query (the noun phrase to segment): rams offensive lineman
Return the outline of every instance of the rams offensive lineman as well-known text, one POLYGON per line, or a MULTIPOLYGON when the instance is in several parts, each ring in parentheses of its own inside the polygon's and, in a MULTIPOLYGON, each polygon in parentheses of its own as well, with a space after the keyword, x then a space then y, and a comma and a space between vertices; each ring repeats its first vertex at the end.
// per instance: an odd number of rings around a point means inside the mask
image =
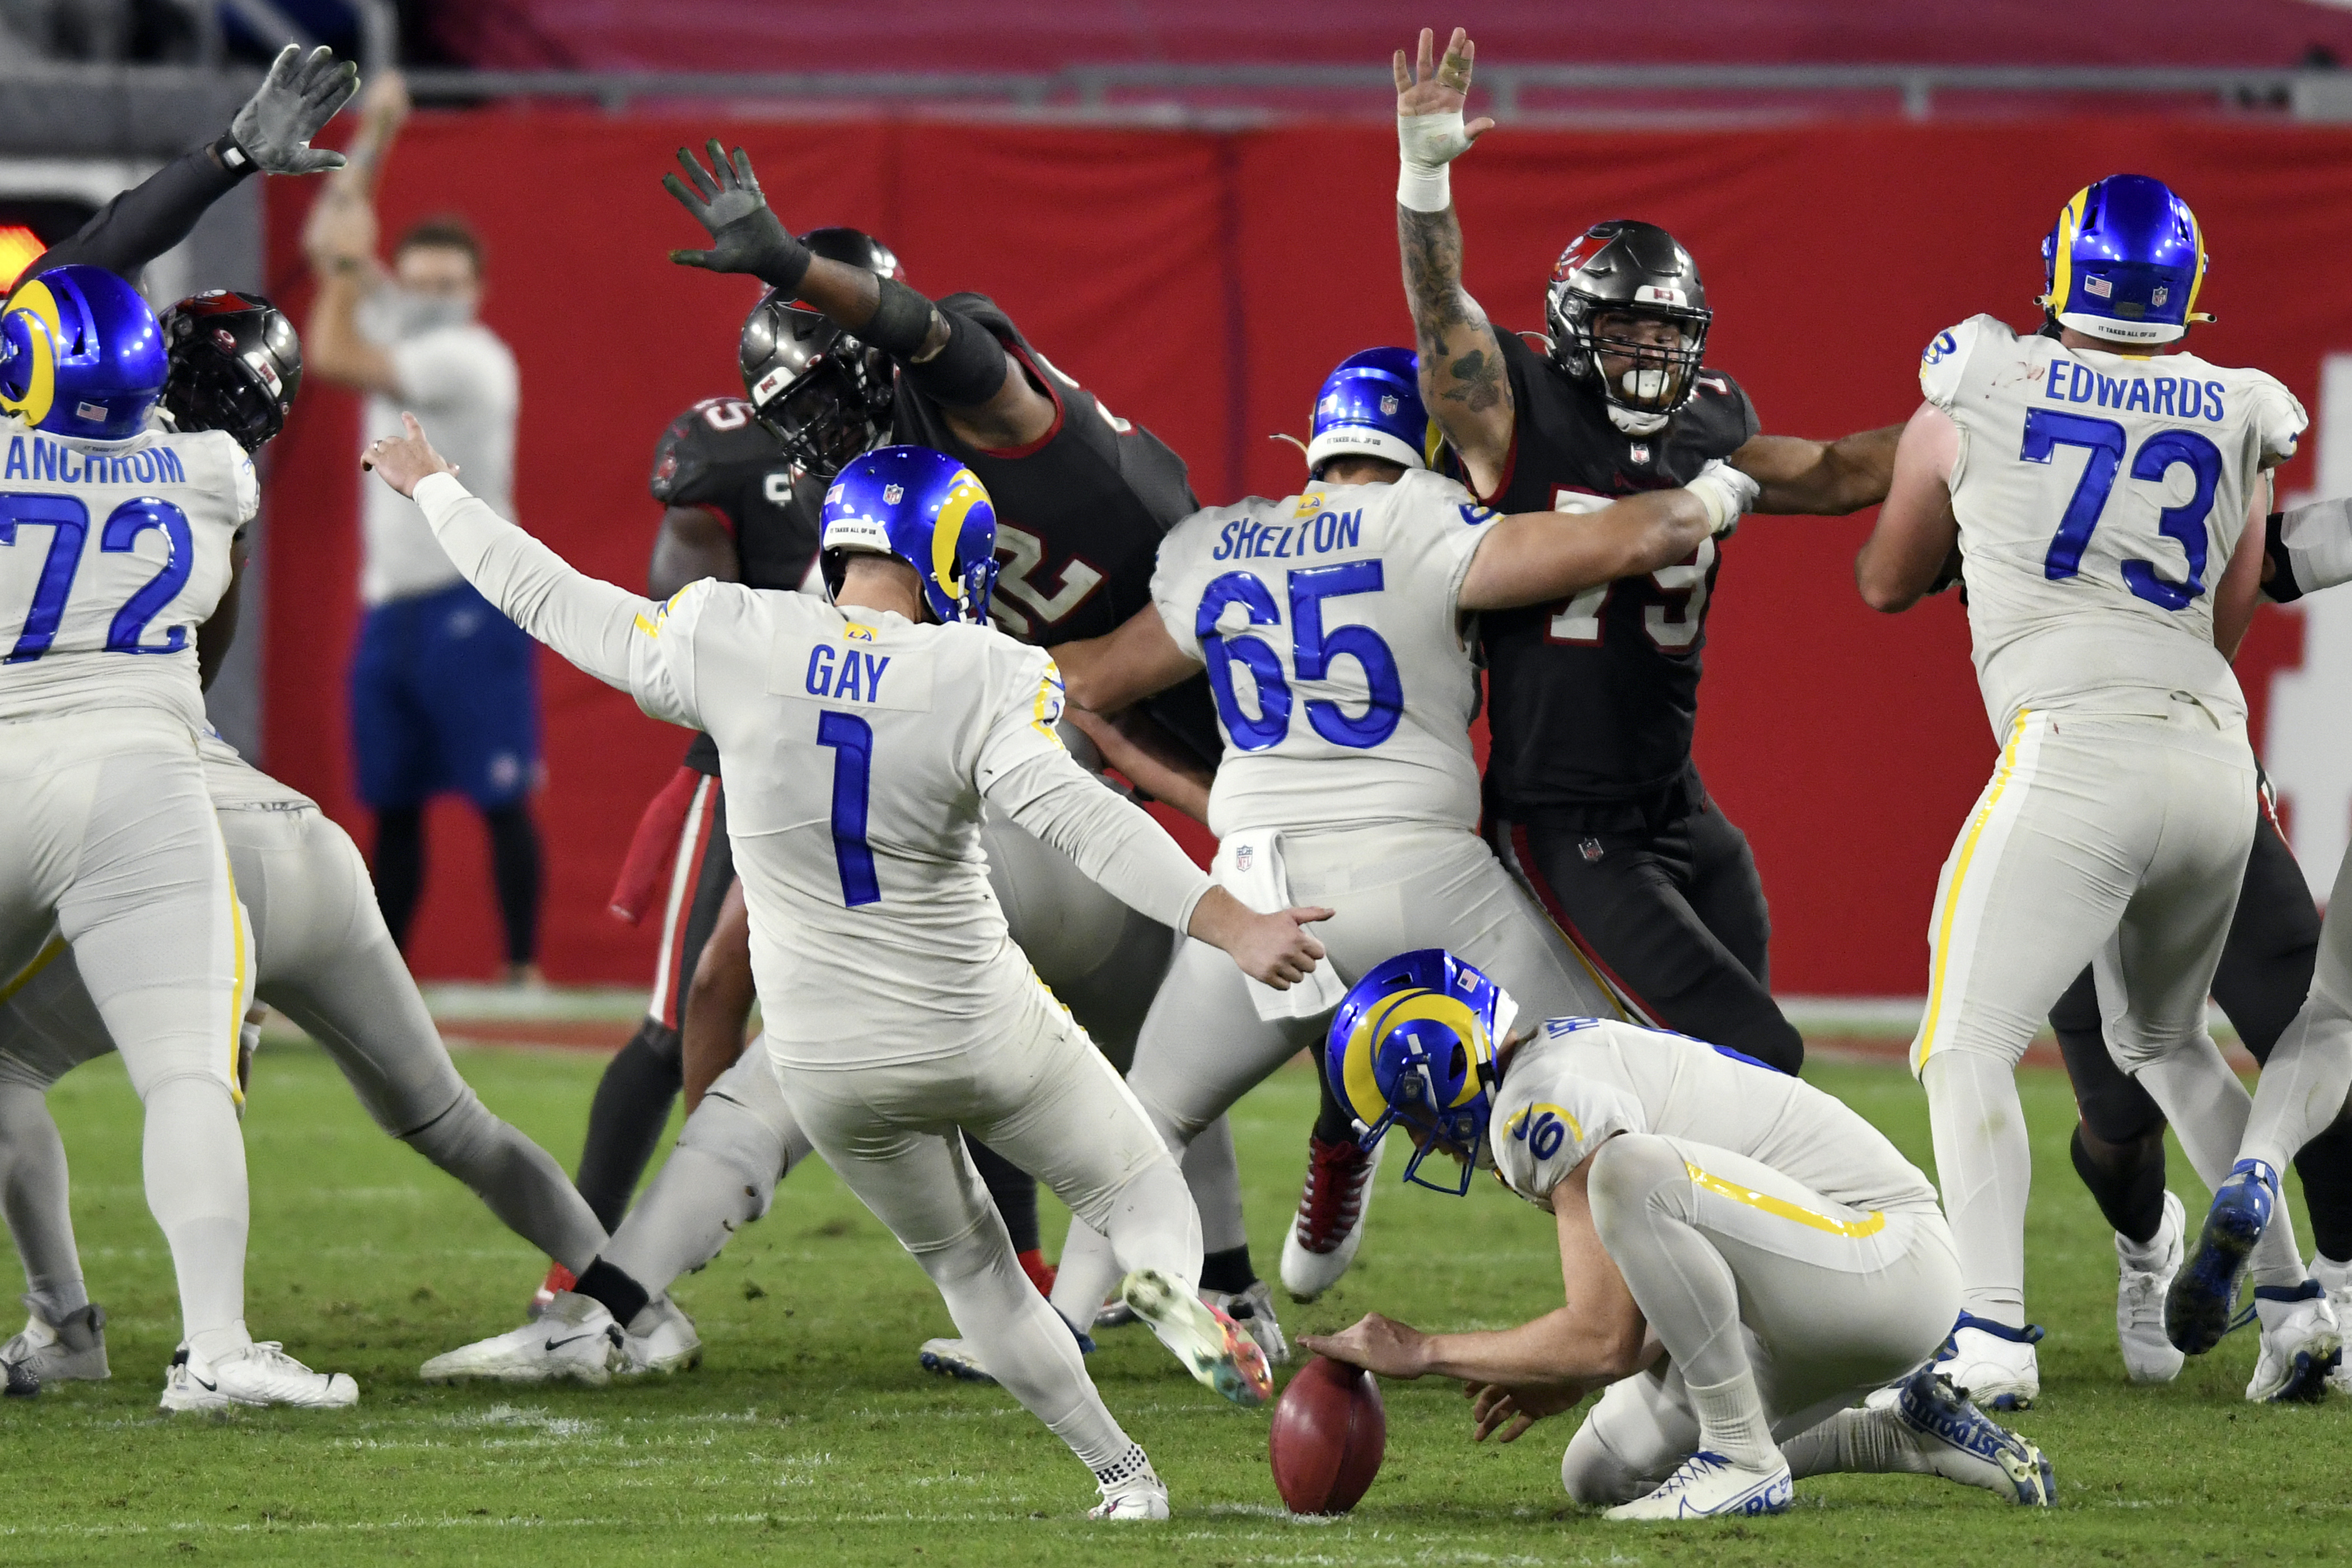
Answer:
POLYGON ((1270 1385, 1264 1356, 1234 1320, 1196 1299, 1200 1223, 1179 1172, 1133 1100, 1010 942, 978 848, 979 807, 985 797, 1154 918, 1216 942, 1258 980, 1292 984, 1312 972, 1322 949, 1298 928, 1328 910, 1255 914, 1209 881, 1150 818, 1076 765, 1059 744, 1060 682, 1050 658, 981 626, 993 576, 993 521, 983 489, 952 458, 917 447, 889 447, 852 463, 827 495, 824 538, 835 602, 704 581, 661 605, 582 575, 464 490, 409 418, 404 440, 373 444, 365 460, 417 501, 452 560, 492 601, 580 668, 633 694, 649 713, 711 734, 733 783, 730 833, 746 898, 770 1053, 792 1115, 837 1174, 917 1257, 998 1379, 1095 1470, 1106 1519, 1166 1518, 1167 1489, 1094 1394, 1071 1336, 1033 1289, 961 1147, 960 1129, 970 1126, 1108 1235, 1129 1270, 1121 1296, 1199 1380, 1242 1404, 1263 1401, 1270 1385))
MULTIPOLYGON (((2206 1032, 2206 1003, 2256 827, 2255 775, 2242 696, 2228 662, 2255 607, 2271 468, 2293 454, 2305 416, 2271 376, 2165 352, 2187 333, 2207 260, 2193 213, 2159 181, 2116 174, 2076 193, 2045 241, 2046 310, 2057 334, 2024 336, 1981 314, 1935 337, 1919 369, 1926 401, 1903 432, 1887 503, 1855 566, 1864 601, 1886 612, 1907 608, 1933 584, 1956 542, 1961 548, 1979 681, 2003 753, 1944 866, 1931 918, 1929 996, 1911 1061, 1927 1093, 1939 1175, 1966 1280, 1949 1373, 1992 1405, 2028 1404, 2039 1391, 2033 1332, 2024 1325, 2022 1228, 2031 1160, 2012 1069, 2038 1026, 2086 963, 2095 962, 2109 1049, 2163 1107, 2201 1176, 2221 1189, 2247 1132, 2248 1098, 2206 1032)), ((2332 1310, 2304 1268, 2282 1213, 2252 1259, 2263 1338, 2292 1394, 2319 1384, 2339 1352, 2332 1310)), ((2226 1327, 2238 1277, 2190 1264, 2172 1282, 2167 1333, 2182 1351, 2209 1349, 2226 1327)), ((2335 1114, 2259 1117, 2282 1161, 2335 1114)), ((2230 1181, 2250 1205, 2277 1186, 2268 1155, 2230 1181)), ((2292 1040, 2273 1056, 2272 1072, 2293 1071, 2292 1040)))
MULTIPOLYGON (((1151 606, 1108 637, 1066 645, 1060 654, 1072 700, 1107 715, 1207 669, 1228 743, 1207 801, 1220 883, 1253 907, 1275 910, 1300 897, 1339 911, 1318 933, 1331 952, 1330 978, 1278 992, 1252 986, 1202 943, 1182 948, 1147 1019, 1128 1083, 1172 1148, 1180 1149, 1274 1069, 1316 1042, 1346 983, 1403 946, 1452 945, 1503 975, 1554 1015, 1590 1014, 1609 998, 1478 834, 1479 796, 1469 729, 1478 699, 1467 627, 1472 615, 1549 599, 1678 558, 1735 524, 1755 485, 1738 471, 1710 464, 1685 488, 1633 499, 1579 520, 1550 511, 1499 518, 1424 462, 1434 444, 1408 350, 1375 348, 1346 360, 1319 388, 1307 454, 1311 482, 1302 494, 1202 510, 1160 544, 1151 606)), ((1101 1239, 1074 1222, 1054 1295, 1058 1310, 1082 1331, 1117 1274, 1101 1239)))
POLYGON ((1475 1397, 1475 1436, 1514 1440, 1534 1423, 1607 1389, 1567 1447, 1561 1476, 1570 1497, 1623 1521, 1666 1521, 1782 1511, 1797 1477, 1834 1472, 1929 1472, 2030 1507, 2052 1501, 2053 1471, 2037 1447, 1988 1421, 1948 1383, 1919 1365, 1943 1335, 1958 1297, 1958 1269, 1932 1186, 1876 1129, 1832 1096, 1725 1047, 1611 1019, 1558 1018, 1512 1038, 1516 1004, 1485 974, 1442 950, 1401 954, 1365 973, 1333 1019, 1325 1052, 1365 1143, 1400 1127, 1416 1145, 1413 1166, 1437 1155, 1491 1167, 1508 1190, 1556 1216, 1567 1305, 1513 1330, 1429 1335, 1373 1313, 1340 1334, 1302 1338, 1318 1352, 1391 1377, 1459 1377, 1475 1397), (1896 1378, 1902 1384, 1893 1403, 1850 1406, 1896 1378))
MULTIPOLYGON (((554 1161, 524 1135, 492 1114, 457 1074, 383 922, 355 845, 307 798, 254 769, 209 731, 198 742, 207 785, 252 929, 256 994, 324 1045, 379 1125, 465 1183, 525 1238, 583 1267, 604 1243, 604 1232, 554 1161)), ((0 1200, 27 1276, 28 1324, 0 1351, 0 1362, 27 1367, 43 1382, 107 1377, 102 1310, 89 1301, 71 1230, 65 1152, 42 1096, 64 1072, 114 1047, 68 951, 0 1000, 0 1200)), ((182 301, 161 321, 172 361, 159 407, 176 431, 225 430, 250 455, 278 432, 302 381, 299 340, 283 315, 260 298, 215 291, 182 301)), ((233 608, 226 597, 199 635, 199 673, 206 684, 226 648, 233 608)))

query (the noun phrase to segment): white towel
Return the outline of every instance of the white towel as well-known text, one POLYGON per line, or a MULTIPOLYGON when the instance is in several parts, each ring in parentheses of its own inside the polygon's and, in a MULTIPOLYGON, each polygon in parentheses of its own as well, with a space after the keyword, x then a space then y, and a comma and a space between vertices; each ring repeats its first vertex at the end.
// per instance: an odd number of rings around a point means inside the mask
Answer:
MULTIPOLYGON (((1221 842, 1211 869, 1214 879, 1236 899, 1258 913, 1273 913, 1293 906, 1280 852, 1281 830, 1261 827, 1228 833, 1221 842)), ((1347 991, 1327 957, 1302 981, 1283 991, 1249 977, 1246 982, 1251 999, 1262 1021, 1312 1018, 1334 1011, 1344 998, 1347 991)))

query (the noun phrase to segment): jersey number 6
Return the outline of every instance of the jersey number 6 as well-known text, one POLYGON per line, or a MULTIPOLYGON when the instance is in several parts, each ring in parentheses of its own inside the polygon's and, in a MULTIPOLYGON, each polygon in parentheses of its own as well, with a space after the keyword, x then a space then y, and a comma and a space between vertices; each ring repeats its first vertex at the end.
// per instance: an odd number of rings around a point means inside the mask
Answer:
MULTIPOLYGON (((1311 698, 1305 705, 1309 723, 1318 734, 1333 744, 1358 750, 1377 746, 1396 731, 1403 705, 1401 674, 1392 651, 1374 629, 1358 624, 1324 631, 1324 600, 1382 590, 1384 568, 1377 559, 1290 571, 1287 584, 1296 677, 1302 680, 1327 680, 1332 659, 1344 656, 1358 660, 1369 688, 1369 706, 1361 715, 1350 716, 1336 701, 1311 698)), ((1265 640, 1253 636, 1221 634, 1217 627, 1228 606, 1239 605, 1252 626, 1279 626, 1282 616, 1265 583, 1249 572, 1231 572, 1212 581, 1204 594, 1195 621, 1217 707, 1234 744, 1245 752, 1267 750, 1283 741, 1289 730, 1293 700, 1279 656, 1265 640), (1232 673, 1236 660, 1249 671, 1256 689, 1258 712, 1253 717, 1240 705, 1232 673)))

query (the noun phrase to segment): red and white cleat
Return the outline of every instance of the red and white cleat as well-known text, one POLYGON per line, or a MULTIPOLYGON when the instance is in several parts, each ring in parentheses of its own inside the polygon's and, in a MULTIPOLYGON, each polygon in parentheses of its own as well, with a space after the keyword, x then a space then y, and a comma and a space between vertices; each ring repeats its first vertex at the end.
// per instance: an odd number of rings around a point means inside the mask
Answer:
POLYGON ((1310 1162, 1295 1223, 1285 1241, 1278 1271, 1286 1289, 1298 1301, 1311 1301, 1333 1285, 1349 1270, 1360 1243, 1374 1176, 1380 1165, 1384 1142, 1367 1152, 1351 1140, 1327 1142, 1310 1135, 1310 1162))

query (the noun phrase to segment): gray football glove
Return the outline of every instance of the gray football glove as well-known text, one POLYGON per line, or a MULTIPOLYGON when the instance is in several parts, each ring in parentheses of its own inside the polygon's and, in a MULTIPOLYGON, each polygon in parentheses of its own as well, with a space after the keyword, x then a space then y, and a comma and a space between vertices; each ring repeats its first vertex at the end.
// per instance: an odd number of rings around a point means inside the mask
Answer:
POLYGON ((277 56, 261 87, 234 117, 228 135, 261 172, 273 174, 308 174, 342 168, 346 161, 340 153, 310 148, 308 143, 359 89, 358 68, 354 62, 337 60, 323 45, 304 57, 297 45, 289 45, 277 56))
POLYGON ((674 263, 720 272, 752 275, 779 289, 795 290, 807 272, 814 254, 783 226, 769 206, 756 181, 747 153, 738 147, 731 162, 715 137, 706 144, 715 172, 707 172, 688 150, 681 148, 677 155, 692 186, 674 174, 665 175, 662 184, 709 233, 714 243, 711 250, 672 250, 667 254, 674 263))

